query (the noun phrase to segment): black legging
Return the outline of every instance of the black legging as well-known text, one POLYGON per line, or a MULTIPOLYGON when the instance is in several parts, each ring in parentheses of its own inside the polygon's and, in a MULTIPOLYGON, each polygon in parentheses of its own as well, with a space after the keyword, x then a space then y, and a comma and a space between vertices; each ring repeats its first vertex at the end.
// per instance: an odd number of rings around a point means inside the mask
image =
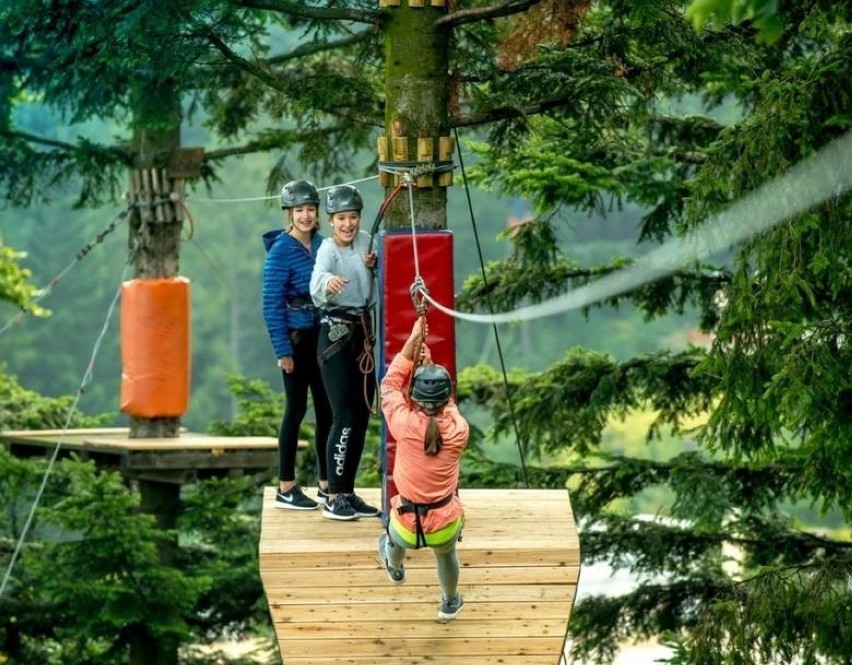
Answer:
POLYGON ((329 337, 329 324, 322 323, 318 345, 321 372, 331 407, 333 417, 326 450, 330 494, 346 494, 354 492, 355 480, 363 453, 370 412, 376 389, 375 375, 371 367, 365 376, 359 365, 359 356, 364 350, 364 331, 359 321, 350 325, 351 334, 344 344, 330 342, 329 337), (335 347, 331 353, 329 347, 335 347))
POLYGON ((331 411, 317 360, 317 346, 320 328, 291 331, 294 368, 293 373, 282 372, 286 403, 282 422, 279 433, 279 480, 284 481, 295 481, 295 463, 300 427, 307 410, 307 396, 309 387, 312 396, 316 421, 315 446, 319 479, 323 480, 327 478, 327 464, 326 445, 331 424, 331 411))

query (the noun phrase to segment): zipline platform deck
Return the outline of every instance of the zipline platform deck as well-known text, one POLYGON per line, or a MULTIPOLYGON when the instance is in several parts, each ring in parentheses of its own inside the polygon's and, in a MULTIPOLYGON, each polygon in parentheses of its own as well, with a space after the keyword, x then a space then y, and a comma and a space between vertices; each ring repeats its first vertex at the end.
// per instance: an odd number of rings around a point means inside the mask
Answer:
MULTIPOLYGON (((276 470, 278 462, 278 442, 276 437, 266 436, 231 437, 196 433, 182 430, 177 438, 131 438, 128 427, 86 428, 62 430, 0 430, 0 439, 14 455, 21 457, 52 455, 57 443, 61 443, 60 451, 64 457, 73 452, 84 460, 91 460, 103 467, 117 468, 126 476, 172 483, 186 483, 195 478, 241 470, 276 470)), ((299 448, 308 447, 308 442, 300 441, 299 448)))
MULTIPOLYGON (((455 621, 441 624, 437 617, 440 594, 433 554, 428 550, 409 551, 405 563, 407 578, 403 585, 392 586, 378 560, 377 541, 383 530, 381 518, 368 518, 348 522, 323 519, 320 511, 296 511, 274 507, 274 486, 264 491, 260 544, 260 571, 284 665, 490 665, 502 663, 514 665, 557 665, 561 662, 568 622, 576 593, 580 567, 579 540, 568 493, 560 490, 460 490, 467 516, 462 541, 458 546, 461 569, 459 587, 466 604, 455 621)), ((357 489, 359 495, 373 505, 381 505, 380 489, 357 489)))

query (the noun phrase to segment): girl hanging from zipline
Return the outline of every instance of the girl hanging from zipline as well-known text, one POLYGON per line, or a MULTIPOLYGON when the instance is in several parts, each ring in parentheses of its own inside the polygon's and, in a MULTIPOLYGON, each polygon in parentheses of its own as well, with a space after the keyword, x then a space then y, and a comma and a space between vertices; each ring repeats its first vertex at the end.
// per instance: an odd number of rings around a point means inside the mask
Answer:
POLYGON ((391 498, 387 532, 379 538, 378 553, 390 581, 400 585, 405 579, 404 559, 408 548, 429 547, 435 555, 438 579, 442 590, 438 619, 445 621, 454 619, 462 609, 463 599, 458 591, 459 563, 456 547, 464 520, 464 510, 457 493, 461 457, 469 438, 469 425, 459 411, 453 398, 451 377, 445 367, 431 363, 431 355, 425 343, 426 333, 425 316, 417 319, 403 348, 393 359, 381 384, 382 411, 389 431, 397 443, 394 467, 394 480, 399 493, 391 498), (415 360, 422 364, 415 369, 415 360))

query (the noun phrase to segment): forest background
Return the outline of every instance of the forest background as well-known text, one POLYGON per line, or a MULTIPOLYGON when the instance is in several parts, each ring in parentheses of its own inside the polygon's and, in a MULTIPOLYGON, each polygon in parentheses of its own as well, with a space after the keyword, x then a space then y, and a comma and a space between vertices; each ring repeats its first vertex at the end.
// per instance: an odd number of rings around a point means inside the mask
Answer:
MULTIPOLYGON (((665 635, 676 647, 676 662, 727 663, 731 652, 746 661, 757 647, 781 662, 841 662, 851 652, 849 631, 830 630, 849 607, 848 501, 849 363, 849 198, 839 196, 787 226, 703 267, 591 310, 501 329, 510 368, 510 392, 523 403, 519 413, 533 485, 558 486, 579 475, 571 498, 583 517, 606 527, 583 533, 584 562, 608 559, 639 572, 666 575, 665 589, 646 583, 626 599, 593 601, 575 609, 571 628, 584 654, 605 662, 613 644, 629 635, 665 635), (719 545, 734 541, 742 547, 748 584, 739 584, 722 570, 719 545), (636 524, 637 511, 680 517, 680 522, 636 524), (703 433, 690 427, 711 410, 717 417, 703 433), (726 295, 724 314, 710 300, 722 285, 726 295), (688 341, 713 342, 705 351, 687 345, 688 341)), ((601 134, 564 131, 578 106, 565 105, 563 122, 532 124, 530 148, 501 161, 499 133, 477 176, 495 189, 474 192, 474 211, 487 259, 509 259, 490 268, 504 306, 594 278, 666 237, 678 234, 849 128, 849 16, 842 3, 793 3, 781 13, 789 22, 785 31, 772 24, 777 47, 754 45, 760 30, 720 30, 699 41, 674 11, 601 3, 588 17, 579 47, 552 51, 555 78, 568 86, 592 81, 588 119, 601 122, 601 134), (635 78, 593 56, 602 36, 625 39, 635 78), (511 219, 525 219, 524 199, 500 197, 500 188, 535 200, 536 221, 503 235, 511 219), (536 157, 583 173, 554 187, 536 157), (608 265, 571 272, 546 245, 552 230, 560 250, 581 266, 608 265), (522 292, 510 290, 512 278, 541 276, 522 292), (625 97, 639 102, 629 110, 613 103, 628 86, 625 97), (728 59, 727 40, 742 51, 728 59), (652 39, 634 39, 640 28, 652 39), (628 201, 658 202, 647 208, 628 201), (546 246, 535 254, 532 239, 546 246)), ((193 281, 193 405, 185 423, 195 429, 213 427, 217 418, 238 420, 236 428, 275 427, 280 405, 278 381, 259 313, 260 233, 281 223, 275 203, 225 204, 206 198, 253 197, 281 186, 266 179, 273 162, 247 157, 219 172, 220 183, 187 199, 195 220, 192 239, 182 248, 181 272, 193 281), (270 387, 262 419, 229 391, 229 374, 257 379, 270 387)), ((180 534, 194 555, 180 572, 137 560, 134 568, 182 600, 179 617, 137 597, 106 618, 69 618, 63 607, 80 607, 80 586, 51 574, 61 570, 92 574, 109 586, 114 558, 100 542, 95 563, 66 541, 33 543, 21 569, 15 621, 3 623, 5 649, 57 654, 56 620, 79 644, 63 644, 64 662, 86 662, 79 645, 99 652, 100 662, 123 662, 109 641, 119 625, 128 631, 153 617, 158 629, 184 640, 249 628, 243 598, 262 602, 257 585, 222 575, 222 555, 251 569, 251 525, 231 523, 229 508, 202 486, 187 492, 188 519, 180 534), (222 607, 223 590, 238 586, 233 605, 222 607), (215 556, 206 546, 215 522, 215 556)), ((74 391, 122 274, 126 251, 120 226, 53 287, 49 320, 27 319, 0 337, 6 397, 12 376, 45 395, 74 391)), ((491 435, 476 450, 508 465, 474 469, 467 480, 506 486, 519 480, 509 416, 486 327, 458 325, 458 356, 467 411, 491 435)), ((3 242, 29 252, 23 261, 42 285, 111 220, 117 209, 71 210, 73 184, 55 206, 3 213, 3 242)), ((94 504, 127 532, 148 538, 144 521, 126 525, 128 498, 89 469, 71 465, 59 475, 59 502, 46 507, 46 519, 72 534, 89 526, 94 504)), ((115 335, 107 337, 79 405, 87 413, 111 412, 104 422, 121 423, 114 410, 119 376, 115 335)), ((74 140, 82 133, 109 142, 117 128, 93 120, 71 132, 58 116, 17 100, 14 119, 19 129, 74 140)), ((456 233, 456 284, 478 269, 459 179, 450 193, 449 226, 456 233)), ((7 533, 18 533, 21 500, 38 476, 2 458, 7 533)), ((213 137, 196 125, 185 127, 184 144, 217 145, 213 137)), ((467 303, 482 305, 481 281, 465 283, 467 303)), ((365 153, 362 168, 338 174, 338 182, 373 174, 365 153)), ((9 398, 3 422, 22 425, 17 401, 9 398)), ((365 183, 369 211, 379 204, 379 187, 365 183)))

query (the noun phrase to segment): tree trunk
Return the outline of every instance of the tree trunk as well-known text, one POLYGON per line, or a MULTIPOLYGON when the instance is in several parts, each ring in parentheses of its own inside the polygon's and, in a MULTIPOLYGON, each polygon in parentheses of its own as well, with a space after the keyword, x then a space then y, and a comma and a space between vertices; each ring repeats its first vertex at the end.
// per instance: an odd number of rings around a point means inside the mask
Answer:
MULTIPOLYGON (((129 637, 130 650, 129 659, 130 665, 178 665, 178 641, 176 637, 165 638, 152 636, 146 626, 136 626, 131 631, 129 637)), ((177 525, 181 485, 148 481, 140 481, 141 511, 154 515, 159 528, 163 530, 174 530, 177 525)), ((168 566, 175 562, 179 546, 174 539, 161 539, 157 546, 161 564, 168 566)))
MULTIPOLYGON (((140 170, 164 167, 173 151, 180 147, 181 116, 179 95, 171 83, 161 83, 142 86, 137 89, 134 100, 134 115, 136 122, 132 142, 136 157, 135 168, 140 170)), ((181 230, 181 221, 159 221, 141 213, 137 206, 129 217, 129 250, 135 278, 177 277, 179 273, 179 257, 181 230)), ((145 626, 136 626, 131 632, 129 640, 129 661, 131 665, 178 665, 178 639, 153 636, 145 626)), ((141 510, 154 516, 159 527, 164 530, 175 528, 180 504, 180 485, 140 480, 141 510)), ((160 418, 146 419, 131 417, 130 422, 130 438, 178 437, 180 425, 180 418, 160 418)), ((174 538, 163 538, 158 544, 160 562, 167 567, 174 562, 178 544, 174 538)))
MULTIPOLYGON (((445 13, 445 8, 426 6, 419 8, 401 6, 387 9, 387 19, 383 27, 386 61, 386 134, 390 144, 393 138, 404 137, 408 139, 408 161, 417 161, 417 138, 432 139, 437 149, 439 137, 448 135, 449 65, 449 41, 447 32, 435 26, 435 20, 445 13)), ((447 228, 446 204, 447 200, 446 188, 437 186, 429 188, 413 188, 415 223, 420 228, 447 228)), ((385 228, 404 228, 410 226, 410 206, 407 192, 401 192, 387 211, 385 228)))
MULTIPOLYGON (((165 166, 172 152, 180 147, 180 129, 181 121, 180 98, 173 86, 168 82, 141 86, 134 95, 134 115, 136 123, 132 139, 136 169, 148 169, 165 166)), ((180 221, 148 221, 137 206, 129 217, 129 235, 128 242, 130 258, 136 278, 176 277, 179 273, 179 256, 182 225, 180 221)), ((130 417, 130 438, 171 438, 179 436, 180 418, 142 419, 130 417)))

